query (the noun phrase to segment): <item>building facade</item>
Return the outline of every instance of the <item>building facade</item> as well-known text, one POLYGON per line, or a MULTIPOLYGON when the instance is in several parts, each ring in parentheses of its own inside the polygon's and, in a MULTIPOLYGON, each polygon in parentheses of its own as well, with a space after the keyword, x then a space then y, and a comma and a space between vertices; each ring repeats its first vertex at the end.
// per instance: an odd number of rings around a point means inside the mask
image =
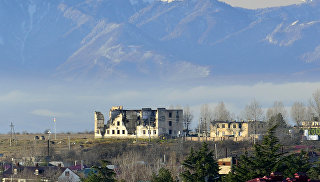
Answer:
POLYGON ((214 139, 213 140, 217 141, 228 140, 228 139, 236 141, 259 139, 266 131, 266 122, 260 121, 243 121, 239 122, 235 121, 212 121, 210 127, 210 137, 214 139))
POLYGON ((109 112, 109 118, 105 124, 104 115, 100 112, 95 112, 95 138, 109 138, 113 137, 118 138, 146 138, 151 137, 153 138, 162 136, 175 137, 182 135, 183 129, 183 110, 179 109, 170 109, 160 108, 153 110, 150 108, 144 108, 137 110, 124 110, 122 106, 117 106, 111 108, 109 112))

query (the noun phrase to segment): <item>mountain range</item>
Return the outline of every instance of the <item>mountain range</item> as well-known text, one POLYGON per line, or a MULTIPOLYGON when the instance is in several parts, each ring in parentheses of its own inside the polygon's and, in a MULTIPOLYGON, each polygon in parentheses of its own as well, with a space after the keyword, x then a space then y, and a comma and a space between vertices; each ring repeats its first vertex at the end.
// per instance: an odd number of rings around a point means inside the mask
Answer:
POLYGON ((261 75, 265 77, 276 75, 287 77, 312 79, 320 74, 320 45, 320 2, 315 0, 296 5, 281 7, 252 10, 237 8, 216 0, 185 0, 168 2, 147 0, 88 0, 84 1, 70 0, 57 0, 53 1, 33 0, 26 1, 16 0, 1 0, 0 5, 0 71, 2 76, 13 75, 26 75, 75 80, 85 78, 91 78, 100 80, 138 78, 149 78, 167 80, 174 80, 197 79, 233 75, 261 75))

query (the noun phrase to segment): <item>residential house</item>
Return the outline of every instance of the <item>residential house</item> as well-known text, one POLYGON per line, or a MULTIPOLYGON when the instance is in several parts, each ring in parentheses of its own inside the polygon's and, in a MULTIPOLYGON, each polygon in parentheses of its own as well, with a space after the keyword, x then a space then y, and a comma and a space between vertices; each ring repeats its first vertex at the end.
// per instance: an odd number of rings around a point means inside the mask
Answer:
POLYGON ((70 169, 68 168, 66 168, 58 178, 58 182, 80 182, 81 180, 79 176, 74 172, 70 169))

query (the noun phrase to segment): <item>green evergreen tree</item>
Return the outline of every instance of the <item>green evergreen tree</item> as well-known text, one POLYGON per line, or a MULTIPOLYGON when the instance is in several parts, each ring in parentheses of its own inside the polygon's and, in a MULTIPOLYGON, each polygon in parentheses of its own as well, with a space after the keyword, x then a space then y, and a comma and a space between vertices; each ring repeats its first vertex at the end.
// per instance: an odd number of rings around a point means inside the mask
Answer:
POLYGON ((314 163, 313 164, 312 166, 307 173, 310 178, 310 179, 315 180, 319 180, 320 178, 320 161, 318 161, 314 163))
POLYGON ((114 182, 116 181, 114 177, 115 177, 115 172, 111 169, 110 169, 106 166, 110 164, 110 162, 109 161, 103 160, 102 159, 101 164, 98 168, 98 166, 93 166, 92 168, 97 172, 95 173, 91 173, 87 178, 82 181, 86 182, 114 182))
POLYGON ((278 171, 283 173, 284 176, 289 177, 293 177, 295 173, 300 172, 306 172, 310 170, 311 165, 308 158, 307 153, 302 151, 301 153, 297 154, 292 154, 284 157, 280 164, 279 166, 278 164, 278 171))
POLYGON ((267 123, 268 123, 269 128, 271 128, 276 125, 277 125, 277 129, 286 128, 287 128, 287 125, 281 113, 279 113, 275 115, 270 118, 267 123))
POLYGON ((232 172, 227 175, 224 179, 224 181, 240 181, 245 181, 256 178, 270 175, 273 172, 280 172, 286 177, 292 177, 294 173, 299 172, 306 172, 309 170, 310 166, 307 156, 303 152, 298 155, 294 154, 288 155, 281 152, 281 144, 280 146, 279 141, 275 135, 275 130, 277 129, 277 125, 270 128, 267 133, 264 137, 262 143, 254 145, 254 149, 252 157, 247 155, 249 154, 242 155, 238 161, 238 165, 233 167, 232 172))
POLYGON ((219 175, 219 167, 213 156, 213 151, 209 151, 207 143, 204 142, 200 150, 195 152, 192 147, 190 153, 187 157, 183 163, 184 168, 185 166, 185 171, 181 173, 181 176, 184 182, 199 182, 210 181, 208 182, 218 181, 219 175))
POLYGON ((151 182, 174 182, 174 178, 173 180, 171 173, 168 169, 162 168, 160 168, 159 173, 158 175, 154 174, 153 174, 151 182))

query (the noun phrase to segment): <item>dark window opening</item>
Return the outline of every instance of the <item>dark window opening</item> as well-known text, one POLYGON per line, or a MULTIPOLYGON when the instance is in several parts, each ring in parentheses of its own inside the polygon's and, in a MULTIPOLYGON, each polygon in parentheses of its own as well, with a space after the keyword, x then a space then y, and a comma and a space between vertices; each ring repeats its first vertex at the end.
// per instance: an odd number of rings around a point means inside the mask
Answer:
POLYGON ((117 126, 120 126, 120 121, 118 121, 117 124, 117 126))
POLYGON ((169 126, 172 126, 172 121, 169 121, 169 126))
POLYGON ((112 130, 112 134, 115 134, 115 130, 112 130))
POLYGON ((169 130, 169 134, 171 135, 172 134, 172 130, 169 130))
POLYGON ((122 134, 125 134, 125 130, 122 130, 122 134))
POLYGON ((117 130, 117 134, 120 134, 120 130, 117 130))
POLYGON ((169 118, 172 118, 172 112, 169 112, 169 118))

